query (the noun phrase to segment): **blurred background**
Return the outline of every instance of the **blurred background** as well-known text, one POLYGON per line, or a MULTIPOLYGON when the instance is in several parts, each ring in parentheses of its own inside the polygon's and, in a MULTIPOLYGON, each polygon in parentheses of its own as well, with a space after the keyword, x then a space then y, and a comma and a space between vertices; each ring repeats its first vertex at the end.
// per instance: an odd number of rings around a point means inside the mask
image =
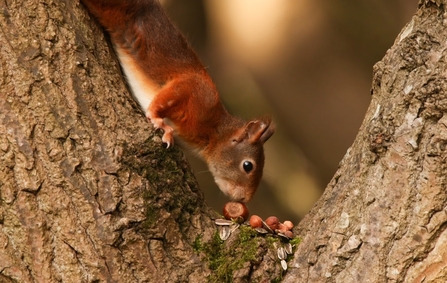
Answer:
MULTIPOLYGON (((417 9, 418 0, 328 0, 324 1, 302 0, 164 0, 163 4, 171 18, 189 40, 216 83, 222 100, 232 114, 249 119, 269 113, 273 116, 277 126, 276 132, 266 144, 266 162, 262 184, 248 205, 251 214, 257 214, 264 218, 274 214, 282 221, 288 219, 296 223, 308 212, 334 174, 340 161, 354 140, 371 98, 370 93, 373 65, 380 60, 392 45, 399 32, 411 18, 417 9)), ((216 186, 205 164, 192 155, 187 154, 209 206, 220 212, 228 199, 216 186)))

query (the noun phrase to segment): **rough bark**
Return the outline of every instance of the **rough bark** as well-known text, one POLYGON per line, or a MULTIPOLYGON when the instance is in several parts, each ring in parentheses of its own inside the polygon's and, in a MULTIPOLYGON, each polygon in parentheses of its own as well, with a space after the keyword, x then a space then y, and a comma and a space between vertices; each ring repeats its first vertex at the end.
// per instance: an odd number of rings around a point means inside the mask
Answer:
POLYGON ((320 200, 295 231, 303 238, 293 258, 289 258, 289 270, 284 274, 276 257, 277 238, 259 236, 248 228, 237 229, 224 244, 217 238, 209 211, 181 152, 177 148, 165 150, 158 135, 152 132, 124 85, 118 67, 100 29, 77 1, 2 1, 0 7, 0 282, 202 282, 206 280, 220 282, 255 282, 279 280, 284 276, 284 282, 447 282, 446 188, 447 184, 447 100, 446 57, 447 51, 446 0, 422 1, 416 15, 404 29, 384 58, 374 68, 371 104, 356 140, 340 164, 339 169, 320 200))
POLYGON ((200 191, 182 153, 176 148, 165 150, 158 135, 154 134, 126 89, 102 32, 77 1, 2 1, 0 3, 0 245, 0 282, 179 282, 184 281, 199 282, 208 272, 207 266, 202 263, 191 245, 199 236, 205 240, 210 239, 214 230, 200 191))
POLYGON ((394 45, 386 54, 382 61, 375 65, 372 89, 372 100, 356 140, 341 162, 338 170, 322 197, 298 227, 303 240, 290 264, 290 271, 283 282, 447 282, 447 147, 447 63, 445 59, 447 54, 447 27, 446 0, 432 1, 420 1, 418 12, 401 32, 394 45))
POLYGON ((106 41, 102 30, 78 1, 27 0, 0 1, 0 255, 0 282, 246 282, 251 278, 257 281, 272 278, 281 278, 282 273, 275 249, 280 242, 279 238, 263 237, 246 227, 236 230, 226 242, 221 241, 212 219, 219 216, 206 206, 201 192, 182 152, 176 147, 167 150, 162 144, 159 133, 152 131, 144 116, 125 87, 116 59, 106 41))

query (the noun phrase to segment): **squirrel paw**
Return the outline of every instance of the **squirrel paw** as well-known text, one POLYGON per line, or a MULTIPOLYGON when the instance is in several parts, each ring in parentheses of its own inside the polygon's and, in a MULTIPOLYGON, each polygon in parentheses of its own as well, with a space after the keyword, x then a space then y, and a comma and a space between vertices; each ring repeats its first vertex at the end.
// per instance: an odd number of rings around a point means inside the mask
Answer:
POLYGON ((163 118, 152 118, 148 117, 148 121, 149 119, 150 121, 156 129, 161 129, 165 132, 164 133, 162 137, 162 142, 167 144, 167 148, 174 144, 173 129, 173 128, 165 124, 163 118))

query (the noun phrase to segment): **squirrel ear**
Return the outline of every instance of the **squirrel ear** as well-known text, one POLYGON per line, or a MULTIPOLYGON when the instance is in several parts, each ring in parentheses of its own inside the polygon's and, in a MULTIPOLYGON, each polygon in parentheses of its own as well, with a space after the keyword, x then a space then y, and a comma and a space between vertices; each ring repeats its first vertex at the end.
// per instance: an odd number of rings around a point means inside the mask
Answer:
POLYGON ((264 143, 273 135, 275 128, 274 124, 272 123, 271 118, 264 118, 261 120, 254 120, 247 123, 245 127, 245 133, 249 143, 253 144, 259 141, 262 143, 264 143))

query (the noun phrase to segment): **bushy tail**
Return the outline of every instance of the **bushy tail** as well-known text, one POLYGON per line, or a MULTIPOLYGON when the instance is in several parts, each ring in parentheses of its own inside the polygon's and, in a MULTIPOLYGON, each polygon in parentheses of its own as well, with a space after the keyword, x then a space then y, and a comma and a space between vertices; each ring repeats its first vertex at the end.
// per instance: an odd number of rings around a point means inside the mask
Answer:
POLYGON ((162 9, 157 0, 80 0, 86 6, 90 13, 96 17, 102 26, 103 26, 111 33, 123 31, 129 26, 138 21, 142 21, 153 14, 163 13, 162 9))

